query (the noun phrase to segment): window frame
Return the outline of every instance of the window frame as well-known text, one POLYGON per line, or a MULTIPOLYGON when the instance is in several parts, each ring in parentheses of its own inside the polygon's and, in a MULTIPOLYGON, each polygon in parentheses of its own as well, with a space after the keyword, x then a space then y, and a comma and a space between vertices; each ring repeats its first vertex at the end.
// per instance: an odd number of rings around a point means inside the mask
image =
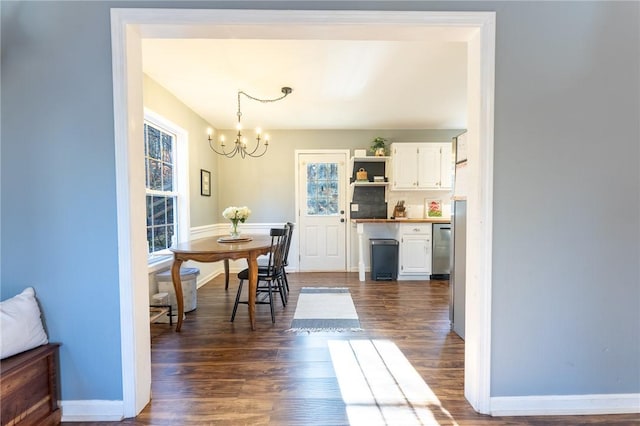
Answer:
MULTIPOLYGON (((160 191, 148 189, 145 182, 145 200, 148 195, 160 195, 175 194, 176 200, 174 208, 174 232, 175 242, 189 241, 190 226, 189 177, 189 163, 188 132, 159 113, 145 107, 143 124, 147 123, 166 133, 174 135, 173 155, 174 179, 173 191, 160 191)), ((171 259, 172 253, 168 248, 148 255, 148 264, 150 268, 171 259)), ((147 226, 145 222, 145 236, 147 226)), ((145 213, 146 211, 146 200, 145 202, 145 213)))

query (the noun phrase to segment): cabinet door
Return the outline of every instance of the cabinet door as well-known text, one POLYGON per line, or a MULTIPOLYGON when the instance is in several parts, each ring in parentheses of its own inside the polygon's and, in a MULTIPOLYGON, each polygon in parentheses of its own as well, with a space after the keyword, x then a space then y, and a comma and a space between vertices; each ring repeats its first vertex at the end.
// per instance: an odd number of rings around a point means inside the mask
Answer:
POLYGON ((392 167, 393 171, 392 180, 392 188, 400 190, 405 189, 416 189, 417 186, 418 164, 416 157, 417 153, 417 144, 413 143, 392 144, 392 167))
POLYGON ((427 275, 431 273, 431 240, 432 224, 404 224, 399 226, 400 254, 400 266, 399 275, 427 275))
POLYGON ((453 174, 455 169, 454 164, 452 152, 452 143, 443 143, 437 145, 441 145, 441 183, 440 187, 443 189, 451 189, 453 185, 453 174))
POLYGON ((421 144, 418 150, 418 183, 417 187, 421 189, 439 189, 441 180, 441 144, 437 143, 430 143, 426 144, 421 144))
POLYGON ((431 245, 429 236, 425 234, 406 234, 402 236, 401 247, 401 259, 400 274, 430 274, 431 257, 430 250, 431 245))

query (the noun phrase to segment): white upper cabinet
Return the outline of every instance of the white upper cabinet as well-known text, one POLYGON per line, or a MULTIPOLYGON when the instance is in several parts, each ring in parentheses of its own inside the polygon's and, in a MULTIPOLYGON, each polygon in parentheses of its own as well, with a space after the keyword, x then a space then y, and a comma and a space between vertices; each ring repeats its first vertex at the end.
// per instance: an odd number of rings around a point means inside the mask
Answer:
POLYGON ((391 185, 392 189, 417 189, 418 177, 418 163, 417 159, 418 153, 418 146, 421 144, 413 143, 391 144, 392 170, 392 181, 391 185))
POLYGON ((392 161, 392 190, 425 190, 442 189, 449 190, 452 186, 452 162, 451 143, 445 142, 441 143, 395 143, 391 145, 392 161))

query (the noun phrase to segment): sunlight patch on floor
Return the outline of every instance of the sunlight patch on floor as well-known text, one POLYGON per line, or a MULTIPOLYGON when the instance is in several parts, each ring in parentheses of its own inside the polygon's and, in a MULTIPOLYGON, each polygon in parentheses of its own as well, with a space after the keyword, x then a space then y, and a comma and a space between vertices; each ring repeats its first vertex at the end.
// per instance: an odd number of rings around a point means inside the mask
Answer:
POLYGON ((444 409, 436 396, 396 345, 388 340, 359 340, 330 340, 328 344, 332 361, 349 420, 351 426, 362 425, 457 425, 450 413, 444 409))

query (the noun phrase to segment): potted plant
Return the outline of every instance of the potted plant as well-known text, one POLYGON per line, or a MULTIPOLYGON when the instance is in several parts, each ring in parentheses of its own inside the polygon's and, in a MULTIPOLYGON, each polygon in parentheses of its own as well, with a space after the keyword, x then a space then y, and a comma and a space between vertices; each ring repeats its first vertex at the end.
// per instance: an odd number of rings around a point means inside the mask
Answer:
POLYGON ((373 139, 370 150, 376 156, 385 156, 386 154, 386 145, 387 139, 381 137, 377 137, 373 139))

